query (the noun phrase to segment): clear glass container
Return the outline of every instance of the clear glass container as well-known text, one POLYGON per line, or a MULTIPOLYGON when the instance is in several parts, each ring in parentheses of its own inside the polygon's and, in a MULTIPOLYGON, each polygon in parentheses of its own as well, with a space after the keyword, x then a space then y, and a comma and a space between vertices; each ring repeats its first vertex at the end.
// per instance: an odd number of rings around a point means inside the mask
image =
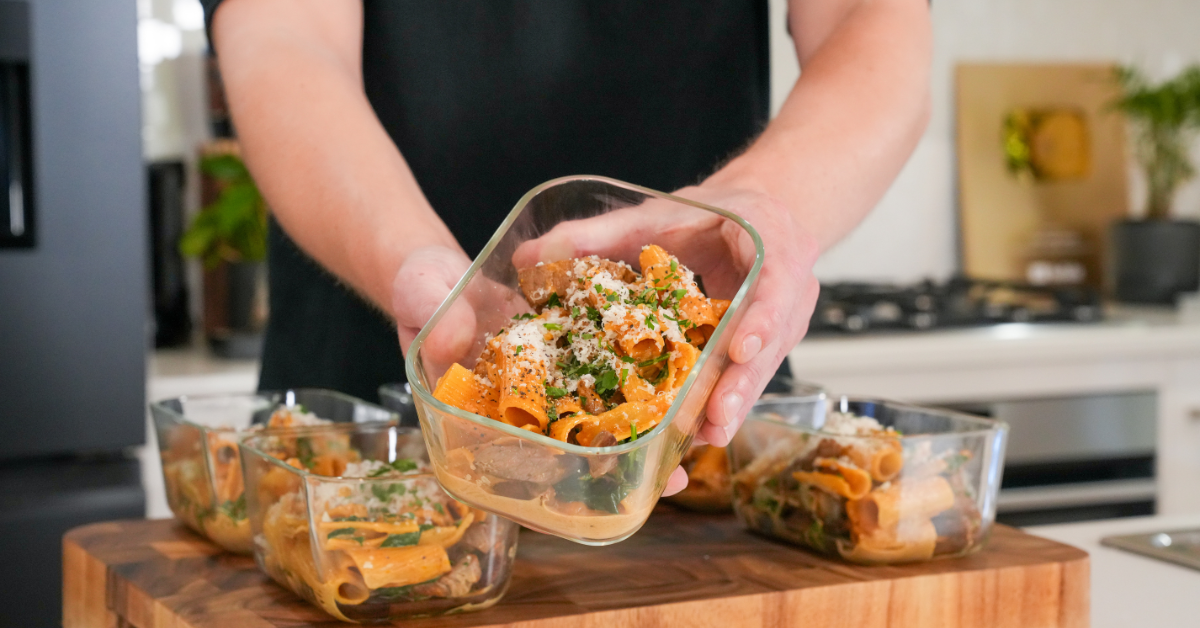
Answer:
MULTIPOLYGON (((692 511, 713 513, 730 511, 732 507, 732 487, 727 448, 703 444, 691 446, 681 463, 688 475, 688 485, 684 490, 664 499, 670 503, 692 511)), ((817 384, 787 379, 781 383, 788 389, 788 393, 767 393, 762 398, 785 396, 794 402, 795 412, 811 408, 811 412, 824 411, 826 396, 824 387, 817 384)))
MULTIPOLYGON (((605 545, 630 537, 645 521, 704 418, 706 404, 720 373, 728 366, 728 330, 736 326, 754 290, 763 259, 762 241, 750 225, 731 212, 610 179, 582 176, 552 180, 531 190, 519 202, 467 272, 411 345, 406 361, 407 373, 434 468, 444 488, 461 501, 516 521, 532 529, 584 544, 605 545), (663 420, 652 430, 627 443, 602 448, 580 447, 464 411, 435 399, 430 391, 453 362, 473 366, 484 348, 485 334, 498 332, 515 315, 529 310, 518 288, 517 269, 511 259, 519 246, 568 221, 582 221, 622 211, 635 221, 641 214, 663 218, 671 224, 693 221, 725 221, 729 228, 743 230, 754 245, 754 255, 742 268, 722 267, 708 279, 709 297, 731 299, 731 305, 710 338, 663 420)), ((674 250, 648 232, 643 240, 623 248, 633 259, 600 255, 633 263, 643 245, 660 244, 678 257, 681 264, 694 269, 713 268, 710 250, 674 250)))
POLYGON ((1008 427, 1001 422, 944 410, 868 400, 842 398, 815 405, 784 397, 760 400, 729 447, 735 513, 749 529, 858 564, 895 564, 968 554, 984 545, 994 522, 1008 427), (862 427, 865 422, 845 416, 870 417, 890 432, 862 427))
POLYGON ((376 423, 305 428, 285 434, 256 434, 243 439, 241 457, 246 473, 247 506, 256 562, 273 579, 338 619, 361 623, 379 623, 486 608, 500 599, 507 589, 516 552, 518 525, 454 500, 442 490, 431 470, 419 429, 376 423), (301 457, 307 451, 321 451, 340 461, 325 475, 308 470, 301 457))
POLYGON ((409 383, 391 383, 382 385, 378 390, 381 405, 397 413, 400 417, 400 426, 405 427, 414 427, 419 426, 419 420, 409 383))
POLYGON ((251 554, 250 530, 243 491, 244 481, 237 450, 239 441, 247 434, 262 429, 273 414, 281 408, 301 410, 332 422, 352 422, 395 421, 398 415, 383 408, 334 391, 311 389, 299 389, 290 391, 177 397, 149 404, 159 446, 168 504, 177 518, 228 551, 251 554))

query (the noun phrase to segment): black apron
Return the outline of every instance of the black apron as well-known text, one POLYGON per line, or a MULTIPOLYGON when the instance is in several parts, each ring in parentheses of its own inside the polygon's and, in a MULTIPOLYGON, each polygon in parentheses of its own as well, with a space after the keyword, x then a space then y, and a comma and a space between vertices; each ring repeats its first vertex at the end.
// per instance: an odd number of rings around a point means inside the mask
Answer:
MULTIPOLYGON (((699 181, 754 137, 767 121, 769 101, 767 0, 524 0, 364 0, 363 70, 366 93, 381 122, 406 159, 430 203, 472 258, 479 252, 518 199, 531 187, 552 178, 576 174, 605 175, 667 192, 699 181)), ((379 384, 405 380, 403 362, 393 324, 308 258, 272 220, 269 242, 270 311, 259 388, 323 387, 375 401, 379 384)))

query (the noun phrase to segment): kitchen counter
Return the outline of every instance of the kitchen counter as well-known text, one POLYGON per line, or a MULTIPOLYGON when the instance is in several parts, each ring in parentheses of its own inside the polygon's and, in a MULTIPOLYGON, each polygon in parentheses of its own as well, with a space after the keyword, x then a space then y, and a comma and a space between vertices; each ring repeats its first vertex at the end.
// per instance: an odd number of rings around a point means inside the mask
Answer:
POLYGON ((1091 619, 1093 628, 1128 628, 1194 626, 1200 613, 1200 571, 1099 545, 1100 538, 1107 536, 1195 528, 1200 528, 1200 515, 1183 515, 1120 519, 1083 523, 1025 528, 1027 532, 1076 546, 1087 551, 1091 559, 1091 619))
MULTIPOLYGON (((529 531, 522 531, 509 592, 497 606, 479 612, 402 622, 409 628, 558 628, 660 626, 711 626, 911 628, 972 626, 1082 628, 1088 626, 1088 556, 1081 550, 998 525, 985 549, 965 557, 892 567, 860 567, 834 561, 748 533, 733 515, 688 514, 663 505, 629 540, 606 547, 589 547, 529 531)), ((267 579, 250 558, 219 553, 219 549, 172 521, 120 521, 88 525, 69 532, 64 539, 64 627, 73 628, 124 626, 187 626, 195 628, 345 627, 267 579)))

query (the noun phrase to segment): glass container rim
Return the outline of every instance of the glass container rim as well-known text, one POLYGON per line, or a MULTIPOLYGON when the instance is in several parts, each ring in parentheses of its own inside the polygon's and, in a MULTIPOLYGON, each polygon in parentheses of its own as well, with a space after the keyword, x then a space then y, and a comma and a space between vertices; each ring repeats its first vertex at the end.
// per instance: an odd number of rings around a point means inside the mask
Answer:
MULTIPOLYGON (((391 484, 413 480, 429 478, 436 480, 436 475, 429 461, 430 471, 406 474, 401 477, 357 477, 329 476, 313 473, 306 469, 294 467, 254 445, 251 441, 261 438, 279 436, 279 431, 270 433, 257 433, 244 437, 239 444, 239 449, 243 454, 247 452, 295 474, 304 479, 314 479, 319 482, 353 485, 370 485, 384 482, 391 484)), ((300 433, 309 434, 320 432, 341 432, 380 431, 384 429, 393 429, 400 433, 421 435, 421 429, 416 427, 404 427, 391 422, 371 422, 369 423, 341 423, 332 425, 310 426, 316 429, 296 430, 283 428, 286 434, 300 433)))
MULTIPOLYGON (((930 407, 870 397, 843 396, 829 396, 822 401, 835 411, 837 403, 868 403, 880 405, 899 410, 905 410, 940 416, 973 425, 976 429, 919 434, 901 434, 895 438, 902 442, 917 442, 925 440, 952 438, 987 437, 1005 433, 1009 430, 1008 424, 1001 420, 973 415, 954 410, 930 407)), ((828 436, 859 441, 875 441, 885 438, 882 436, 866 435, 840 435, 807 426, 777 420, 764 415, 760 410, 760 406, 772 406, 803 402, 805 398, 771 397, 754 402, 745 422, 766 423, 783 426, 792 430, 812 435, 828 436)))
POLYGON ((751 236, 755 247, 754 262, 730 303, 727 314, 737 311, 742 306, 750 286, 754 284, 761 270, 764 257, 764 249, 761 237, 751 224, 733 212, 688 199, 600 175, 570 175, 549 180, 534 187, 522 196, 462 277, 412 342, 405 358, 406 375, 413 395, 441 412, 492 429, 496 429, 508 435, 578 455, 614 455, 626 453, 647 446, 670 425, 716 344, 713 340, 722 336, 730 320, 728 316, 723 316, 669 409, 657 426, 633 441, 609 447, 588 447, 572 444, 461 410, 435 399, 417 375, 417 358, 428 335, 478 272, 521 213, 535 196, 552 187, 575 181, 597 181, 652 197, 687 205, 719 215, 736 223, 751 236))
POLYGON ((181 395, 157 400, 149 404, 151 411, 158 410, 170 416, 181 424, 196 428, 206 433, 217 433, 227 435, 236 435, 243 438, 265 434, 276 435, 281 433, 306 432, 344 425, 357 426, 374 424, 390 425, 399 421, 399 414, 390 409, 332 389, 304 387, 275 389, 250 392, 220 393, 210 393, 191 395, 181 395), (317 425, 308 425, 267 428, 252 431, 247 428, 219 427, 207 426, 188 419, 185 413, 177 412, 167 404, 171 402, 184 402, 188 400, 247 399, 258 397, 268 398, 272 395, 285 395, 289 392, 300 393, 319 393, 358 405, 364 405, 388 414, 390 418, 386 421, 374 421, 361 423, 347 422, 317 425))

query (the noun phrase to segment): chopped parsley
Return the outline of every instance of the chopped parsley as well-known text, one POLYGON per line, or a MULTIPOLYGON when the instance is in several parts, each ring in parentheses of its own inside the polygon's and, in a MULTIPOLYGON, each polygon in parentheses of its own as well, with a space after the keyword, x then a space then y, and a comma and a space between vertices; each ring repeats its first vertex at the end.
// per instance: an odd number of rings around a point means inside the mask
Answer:
POLYGON ((606 399, 616 390, 618 383, 618 379, 616 373, 611 369, 607 369, 603 373, 596 377, 595 390, 597 394, 606 399))
POLYGON ((658 375, 651 381, 651 384, 656 386, 662 382, 666 377, 670 369, 665 367, 660 370, 658 375))
POLYGON ((664 353, 657 357, 638 363, 638 367, 645 367, 653 365, 662 362, 670 357, 670 353, 664 353))
POLYGON ((603 318, 599 310, 591 306, 587 306, 587 318, 597 324, 597 328, 601 326, 603 322, 603 318))
POLYGON ((389 502, 393 495, 403 495, 407 493, 407 486, 403 483, 396 483, 387 485, 377 484, 373 484, 371 487, 372 494, 382 502, 389 502))
POLYGON ((346 536, 352 536, 356 533, 356 528, 350 527, 332 530, 327 536, 327 539, 332 539, 337 537, 346 536))
POLYGON ((314 463, 315 455, 310 438, 306 437, 301 437, 296 439, 296 445, 297 457, 303 466, 307 469, 311 469, 314 463))
POLYGON ((672 291, 671 295, 678 300, 683 298, 687 293, 687 289, 680 288, 672 291))
POLYGON ((517 321, 525 320, 529 320, 537 317, 532 313, 524 313, 513 316, 513 320, 519 320, 517 321))
POLYGON ((542 326, 548 330, 558 331, 562 329, 561 325, 556 323, 544 323, 542 326))
POLYGON ((385 548, 400 547, 416 545, 419 541, 422 532, 419 528, 419 530, 407 533, 399 534, 389 534, 382 543, 380 547, 385 548))
POLYGON ((565 389, 552 386, 548 384, 545 386, 546 396, 554 399, 563 397, 567 395, 568 391, 565 389))
POLYGON ((546 305, 549 307, 561 307, 562 305, 560 298, 557 292, 552 292, 548 300, 546 305))
POLYGON ((580 310, 577 306, 573 306, 571 309, 571 314, 572 318, 578 318, 580 315, 580 310))
POLYGON ((219 507, 220 511, 234 521, 239 521, 246 518, 246 502, 244 493, 235 500, 228 500, 219 507))

